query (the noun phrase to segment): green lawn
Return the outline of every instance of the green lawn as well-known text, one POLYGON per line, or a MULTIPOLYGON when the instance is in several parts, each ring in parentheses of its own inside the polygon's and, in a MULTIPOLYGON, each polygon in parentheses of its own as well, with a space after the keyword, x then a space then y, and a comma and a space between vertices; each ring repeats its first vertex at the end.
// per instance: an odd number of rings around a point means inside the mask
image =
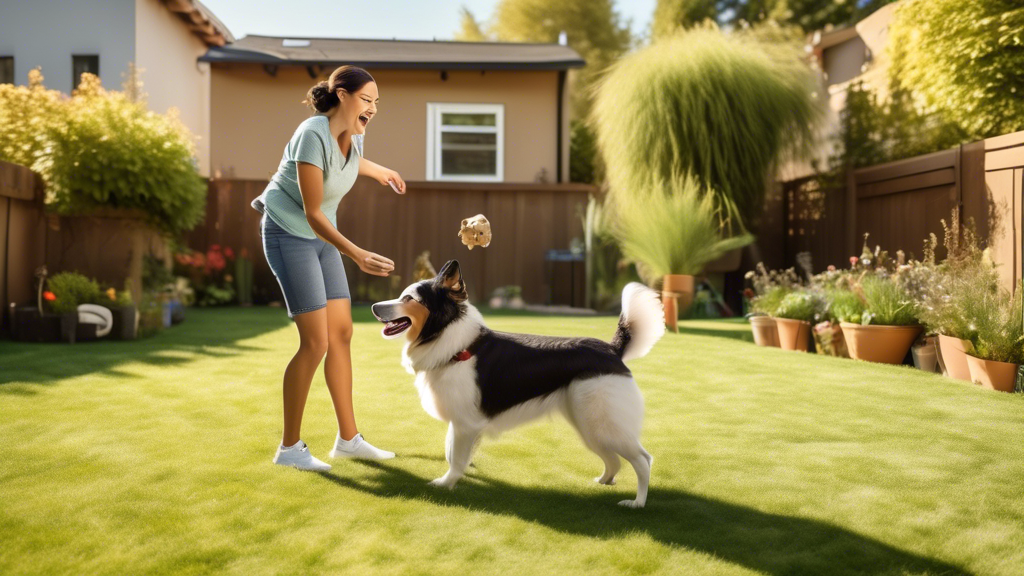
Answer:
MULTIPOLYGON (((270 463, 280 435, 280 376, 298 340, 282 309, 189 310, 187 322, 146 341, 72 346, 0 343, 0 574, 569 574, 1021 574, 1024 570, 1024 396, 995 393, 919 371, 754 347, 742 322, 684 322, 682 334, 667 334, 648 357, 631 364, 647 402, 644 444, 655 458, 647 509, 630 511, 615 504, 635 493, 635 477, 627 465, 614 488, 594 484, 602 466, 562 420, 541 422, 483 443, 468 477, 450 494, 426 485, 446 469, 443 454, 445 426, 423 413, 410 377, 399 365, 400 344, 382 340, 366 309, 359 309, 354 343, 357 418, 369 440, 400 455, 386 464, 341 462, 324 476, 275 467, 270 463)), ((554 318, 510 315, 491 317, 495 329, 610 338, 615 317, 554 318)), ((336 431, 322 373, 313 384, 302 435, 316 455, 325 457, 336 431)))

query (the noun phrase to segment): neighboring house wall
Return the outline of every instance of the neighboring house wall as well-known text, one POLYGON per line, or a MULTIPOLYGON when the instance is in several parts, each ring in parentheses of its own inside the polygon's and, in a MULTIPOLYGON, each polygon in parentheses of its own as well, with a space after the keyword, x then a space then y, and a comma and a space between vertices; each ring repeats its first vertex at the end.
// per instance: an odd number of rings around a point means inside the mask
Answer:
MULTIPOLYGON (((407 181, 427 180, 427 103, 483 103, 504 105, 504 182, 534 182, 543 169, 547 182, 555 182, 557 173, 558 71, 449 71, 444 81, 439 71, 395 70, 369 70, 377 82, 380 95, 378 114, 369 125, 364 145, 366 157, 400 172, 407 181)), ((211 99, 211 169, 215 175, 245 179, 268 179, 278 167, 285 146, 298 124, 309 116, 309 111, 301 102, 310 87, 332 71, 326 69, 320 79, 312 79, 303 66, 280 66, 272 77, 259 65, 218 65, 213 65, 211 99)), ((567 159, 568 111, 563 110, 563 157, 567 159)), ((563 166, 563 175, 568 173, 567 161, 563 166)))
POLYGON ((41 67, 46 87, 68 93, 72 90, 72 55, 98 55, 100 78, 105 87, 119 89, 123 81, 122 74, 127 71, 129 62, 133 61, 135 46, 135 0, 77 0, 70 2, 63 0, 4 0, 0 5, 0 56, 15 56, 15 82, 21 85, 27 84, 27 74, 32 68, 41 67))
POLYGON ((210 72, 208 64, 197 62, 197 58, 206 52, 207 45, 191 32, 180 19, 157 0, 135 0, 135 44, 136 64, 142 71, 143 90, 147 95, 149 109, 165 114, 170 107, 178 108, 181 119, 197 139, 197 157, 200 175, 210 176, 210 135, 209 130, 210 108, 210 72))

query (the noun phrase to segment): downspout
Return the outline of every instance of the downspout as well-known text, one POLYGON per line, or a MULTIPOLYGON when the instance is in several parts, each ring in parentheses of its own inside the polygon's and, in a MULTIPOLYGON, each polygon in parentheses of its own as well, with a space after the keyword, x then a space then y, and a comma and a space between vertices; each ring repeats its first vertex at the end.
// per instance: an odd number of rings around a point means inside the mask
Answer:
POLYGON ((566 70, 559 70, 558 75, 557 104, 557 147, 556 152, 557 158, 556 167, 556 183, 561 183, 563 180, 563 120, 564 108, 563 104, 567 72, 566 70))

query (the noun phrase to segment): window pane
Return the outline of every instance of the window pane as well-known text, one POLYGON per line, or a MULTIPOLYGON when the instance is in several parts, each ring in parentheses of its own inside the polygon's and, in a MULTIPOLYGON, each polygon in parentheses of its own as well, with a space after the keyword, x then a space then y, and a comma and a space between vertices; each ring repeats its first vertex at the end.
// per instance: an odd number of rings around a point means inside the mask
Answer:
POLYGON ((77 88, 80 83, 82 73, 90 73, 99 76, 99 57, 96 55, 86 55, 84 56, 73 56, 73 78, 72 85, 77 88))
POLYGON ((0 83, 5 83, 14 84, 14 57, 0 57, 0 83))
POLYGON ((462 175, 497 175, 496 151, 452 150, 444 149, 442 153, 442 172, 445 176, 462 175))
POLYGON ((463 149, 486 150, 496 150, 497 135, 493 133, 463 133, 446 131, 442 133, 442 149, 463 149))
POLYGON ((496 115, 492 113, 442 113, 442 124, 453 126, 496 126, 496 115))

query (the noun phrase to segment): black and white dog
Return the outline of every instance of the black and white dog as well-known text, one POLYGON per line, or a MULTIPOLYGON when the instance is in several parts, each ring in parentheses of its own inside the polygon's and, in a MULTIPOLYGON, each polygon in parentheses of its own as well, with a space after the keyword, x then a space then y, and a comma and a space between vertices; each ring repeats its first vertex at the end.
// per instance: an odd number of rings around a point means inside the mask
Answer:
POLYGON ((405 289, 400 298, 372 305, 375 317, 385 324, 382 335, 390 339, 405 334, 407 342, 403 352, 403 365, 414 375, 423 408, 432 416, 449 424, 445 451, 450 470, 431 484, 452 489, 462 477, 481 433, 496 434, 552 411, 560 411, 580 434, 586 446, 604 460, 605 472, 595 481, 611 485, 620 467, 620 456, 630 462, 638 477, 637 499, 621 501, 621 505, 638 508, 646 504, 652 457, 639 442, 644 408, 642 396, 624 361, 645 356, 664 333, 662 304, 655 292, 638 283, 629 284, 623 291, 623 305, 617 331, 610 343, 592 338, 564 338, 502 333, 488 330, 478 310, 470 304, 458 261, 448 261, 434 279, 418 282, 405 289))

